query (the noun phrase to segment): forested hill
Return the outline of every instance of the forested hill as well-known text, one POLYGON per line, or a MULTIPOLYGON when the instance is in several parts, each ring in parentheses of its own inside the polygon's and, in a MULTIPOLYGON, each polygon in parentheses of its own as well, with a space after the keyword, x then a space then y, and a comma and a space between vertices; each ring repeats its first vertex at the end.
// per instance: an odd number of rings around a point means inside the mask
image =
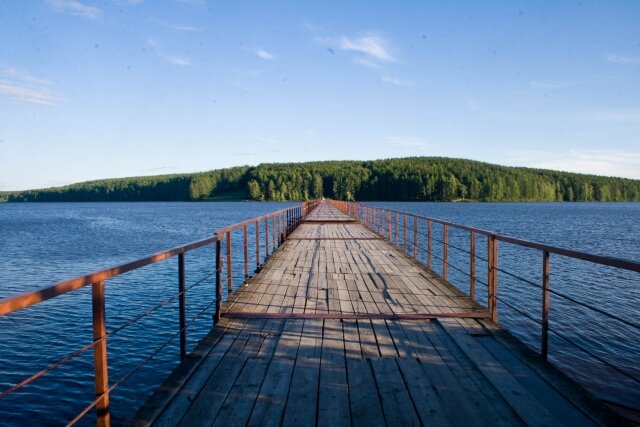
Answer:
POLYGON ((231 195, 235 198, 258 200, 295 200, 312 199, 322 196, 345 200, 451 201, 462 200, 487 201, 640 201, 640 180, 623 179, 516 167, 508 167, 461 159, 417 157, 369 161, 330 161, 298 163, 261 164, 255 167, 244 166, 199 173, 113 179, 86 182, 61 187, 0 194, 11 202, 28 201, 178 201, 203 200, 231 195))

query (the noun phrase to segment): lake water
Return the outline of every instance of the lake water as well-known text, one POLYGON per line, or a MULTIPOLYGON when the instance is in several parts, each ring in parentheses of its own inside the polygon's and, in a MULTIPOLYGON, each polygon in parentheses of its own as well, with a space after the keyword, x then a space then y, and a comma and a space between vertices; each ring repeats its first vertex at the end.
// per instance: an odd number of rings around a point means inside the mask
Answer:
MULTIPOLYGON (((211 236, 212 230, 294 204, 249 202, 245 203, 142 203, 0 204, 0 298, 138 258, 168 248, 211 236)), ((640 261, 640 203, 509 204, 443 203, 371 203, 377 205, 443 219, 517 237, 608 256, 640 261)), ((627 373, 622 374, 590 357, 552 333, 550 339, 550 359, 599 395, 629 406, 640 400, 638 383, 631 378, 640 378, 637 358, 640 353, 640 332, 553 294, 551 298, 551 328, 627 373)), ((0 391, 91 341, 91 301, 88 287, 0 319, 0 391)), ((58 425, 71 419, 94 398, 92 356, 89 350, 15 393, 0 400, 0 424, 22 425, 47 424, 58 425)), ((551 255, 551 288, 638 324, 639 275, 551 255)), ((534 319, 540 319, 540 291, 541 253, 501 243, 499 261, 499 314, 501 324, 534 349, 539 347, 539 326, 507 306, 511 304, 534 319)), ((107 321, 108 332, 174 294, 177 289, 177 258, 173 258, 107 281, 107 321)), ((109 375, 112 383, 122 377, 178 331, 177 302, 171 303, 109 339, 109 375)), ((111 401, 113 422, 124 422, 178 363, 178 343, 175 339, 162 353, 114 391, 111 401)), ((210 277, 187 293, 188 319, 200 316, 189 328, 188 345, 190 350, 211 326, 213 281, 210 277)), ((468 292, 468 234, 449 229, 449 262, 461 271, 449 267, 449 280, 468 292)), ((213 270, 213 248, 209 246, 187 253, 187 286, 207 276, 213 270)), ((478 238, 478 282, 486 281, 486 241, 478 238)), ((441 271, 440 227, 434 226, 434 270, 441 271)), ((241 250, 234 252, 235 271, 240 272, 241 250)), ((480 301, 486 300, 486 288, 479 282, 477 290, 480 301)), ((80 424, 93 424, 93 415, 88 415, 80 424)), ((420 242, 419 258, 424 260, 424 242, 420 242)))

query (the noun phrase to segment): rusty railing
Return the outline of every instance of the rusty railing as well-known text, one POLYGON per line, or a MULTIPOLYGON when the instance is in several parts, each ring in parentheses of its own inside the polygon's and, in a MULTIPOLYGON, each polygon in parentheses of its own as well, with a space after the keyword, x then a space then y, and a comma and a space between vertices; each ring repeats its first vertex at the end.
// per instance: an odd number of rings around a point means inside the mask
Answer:
POLYGON ((249 227, 255 227, 255 252, 256 272, 260 269, 268 257, 317 205, 316 202, 305 202, 298 206, 283 209, 224 228, 217 230, 212 237, 164 251, 124 264, 60 282, 39 290, 20 294, 0 300, 0 316, 4 316, 88 286, 92 288, 93 341, 54 362, 5 390, 0 391, 0 399, 15 392, 56 368, 87 351, 93 348, 94 360, 95 399, 66 425, 74 425, 95 407, 97 426, 110 426, 109 396, 114 390, 142 367, 179 336, 181 360, 187 357, 187 327, 198 319, 215 303, 214 322, 220 320, 223 291, 222 286, 223 280, 227 285, 227 295, 232 295, 234 282, 231 233, 240 229, 243 233, 243 282, 249 277, 249 227), (106 321, 105 290, 107 280, 131 271, 171 258, 178 255, 178 292, 150 309, 108 332, 106 321), (107 339, 177 298, 179 307, 179 330, 142 362, 115 382, 110 382, 108 372, 107 339), (185 283, 185 256, 188 252, 209 245, 215 245, 215 270, 204 278, 187 287, 185 283), (186 318, 186 292, 215 275, 215 294, 211 302, 188 322, 186 318), (225 244, 225 262, 221 249, 223 240, 225 244), (226 273, 223 278, 223 265, 226 261, 226 273), (261 246, 266 252, 261 255, 261 246))
POLYGON ((549 334, 553 334, 584 352, 635 383, 640 384, 640 379, 637 375, 627 372, 574 341, 569 337, 549 327, 550 294, 617 321, 630 328, 640 332, 640 323, 634 320, 625 319, 615 314, 581 301, 576 298, 550 288, 550 259, 552 254, 585 261, 598 265, 634 272, 640 272, 639 262, 581 252, 516 238, 435 218, 380 207, 366 206, 357 202, 347 202, 328 200, 331 204, 360 222, 365 226, 421 263, 429 270, 438 275, 433 269, 432 257, 436 257, 433 245, 434 241, 442 244, 439 258, 442 263, 440 276, 447 281, 449 267, 469 276, 469 296, 477 300, 476 286, 478 282, 476 261, 480 259, 486 261, 486 268, 487 308, 494 323, 498 324, 498 302, 504 304, 526 318, 540 325, 539 355, 547 360, 549 349, 549 334), (540 291, 541 318, 537 319, 498 296, 498 271, 537 287, 540 291), (498 266, 499 242, 539 251, 541 256, 540 261, 541 283, 536 283, 498 266), (448 257, 448 250, 450 246, 469 255, 469 270, 464 271, 451 263, 448 257), (449 228, 469 233, 469 250, 452 245, 448 240, 449 228), (481 258, 476 252, 477 236, 485 236, 487 243, 487 258, 481 258), (439 224, 442 228, 442 234, 439 239, 434 235, 433 224, 439 224), (419 223, 426 223, 423 228, 426 232, 422 237, 419 232, 419 223), (418 260, 419 248, 423 249, 424 260, 418 260), (413 250, 410 254, 407 245, 411 238, 413 250), (412 236, 408 236, 408 228, 413 228, 412 236), (427 241, 420 245, 420 238, 427 241))

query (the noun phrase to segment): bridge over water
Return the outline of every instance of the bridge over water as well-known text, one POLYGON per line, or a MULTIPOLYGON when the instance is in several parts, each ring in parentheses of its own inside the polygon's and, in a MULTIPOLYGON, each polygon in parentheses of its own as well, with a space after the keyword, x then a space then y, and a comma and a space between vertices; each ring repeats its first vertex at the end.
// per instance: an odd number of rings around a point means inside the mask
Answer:
MULTIPOLYGON (((208 425, 598 425, 628 422, 546 361, 548 348, 549 253, 567 250, 530 243, 543 253, 541 353, 537 356, 497 326, 497 241, 513 238, 487 235, 487 305, 482 305, 475 299, 475 229, 461 226, 471 233, 470 294, 466 295, 447 281, 447 227, 454 224, 444 223, 443 275, 436 275, 431 268, 432 223, 429 219, 425 263, 418 260, 418 227, 413 227, 413 254, 408 250, 407 215, 400 227, 397 213, 343 202, 321 201, 287 209, 218 231, 214 237, 124 265, 60 283, 38 292, 0 300, 0 316, 87 285, 93 286, 94 342, 85 349, 93 349, 95 361, 96 400, 72 422, 76 422, 95 407, 98 425, 109 425, 109 394, 116 385, 109 381, 104 302, 105 279, 174 256, 179 256, 180 337, 182 362, 128 423, 132 425, 195 426, 208 425), (188 356, 186 346, 184 253, 204 245, 215 245, 216 305, 213 328, 188 356), (245 280, 241 286, 233 289, 232 232, 241 230, 245 280), (255 229, 257 274, 249 275, 250 226, 255 229), (260 264, 260 249, 273 250, 265 264, 260 264), (228 288, 223 302, 225 281, 228 288)), ((583 259, 640 272, 638 263, 575 253, 583 259)), ((42 371, 27 379, 25 384, 43 375, 42 371)), ((634 417, 632 407, 622 414, 634 417)))

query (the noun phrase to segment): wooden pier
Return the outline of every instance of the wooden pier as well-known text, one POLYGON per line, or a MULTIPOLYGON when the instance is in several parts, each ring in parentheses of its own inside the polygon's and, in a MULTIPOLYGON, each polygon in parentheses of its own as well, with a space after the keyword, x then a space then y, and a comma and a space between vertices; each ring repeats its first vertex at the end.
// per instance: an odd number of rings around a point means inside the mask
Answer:
POLYGON ((194 426, 279 425, 325 426, 430 425, 592 425, 612 423, 615 417, 544 360, 535 357, 497 329, 488 310, 350 216, 325 201, 312 211, 283 242, 260 271, 231 295, 221 307, 220 318, 215 327, 131 420, 130 425, 194 426))

